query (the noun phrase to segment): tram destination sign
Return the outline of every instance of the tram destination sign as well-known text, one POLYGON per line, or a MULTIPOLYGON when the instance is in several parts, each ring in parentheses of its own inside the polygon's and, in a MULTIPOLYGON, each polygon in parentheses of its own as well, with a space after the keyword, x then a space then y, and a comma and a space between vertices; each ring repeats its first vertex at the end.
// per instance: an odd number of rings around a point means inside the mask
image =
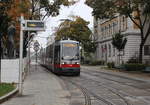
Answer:
POLYGON ((35 31, 44 31, 45 29, 45 22, 44 21, 36 20, 25 20, 25 25, 24 30, 35 31))

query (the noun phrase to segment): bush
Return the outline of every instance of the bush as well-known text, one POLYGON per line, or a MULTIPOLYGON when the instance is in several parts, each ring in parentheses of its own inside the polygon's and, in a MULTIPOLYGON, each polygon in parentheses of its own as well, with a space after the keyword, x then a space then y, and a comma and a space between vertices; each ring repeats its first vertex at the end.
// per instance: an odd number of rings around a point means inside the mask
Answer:
POLYGON ((115 66, 114 62, 108 62, 107 65, 108 68, 114 68, 115 66))
POLYGON ((130 58, 127 62, 128 63, 135 63, 133 64, 138 63, 138 58, 132 58, 134 57, 130 58))
POLYGON ((142 64, 132 63, 128 63, 130 64, 124 64, 124 66, 125 70, 130 71, 141 71, 145 69, 146 67, 146 65, 142 64))
POLYGON ((88 60, 86 60, 82 63, 85 64, 90 64, 90 61, 88 60))
POLYGON ((103 61, 93 61, 89 64, 94 65, 104 65, 105 62, 103 61))

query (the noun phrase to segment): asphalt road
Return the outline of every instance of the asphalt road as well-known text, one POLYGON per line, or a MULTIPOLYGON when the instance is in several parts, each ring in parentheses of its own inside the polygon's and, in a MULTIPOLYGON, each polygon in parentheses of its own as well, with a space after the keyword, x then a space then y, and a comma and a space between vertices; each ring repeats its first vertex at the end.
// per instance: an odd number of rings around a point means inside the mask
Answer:
POLYGON ((59 78, 63 80, 67 87, 71 95, 70 105, 150 105, 150 77, 146 76, 118 72, 110 71, 103 70, 98 67, 82 66, 81 69, 81 74, 79 77, 71 76, 60 76, 59 78))

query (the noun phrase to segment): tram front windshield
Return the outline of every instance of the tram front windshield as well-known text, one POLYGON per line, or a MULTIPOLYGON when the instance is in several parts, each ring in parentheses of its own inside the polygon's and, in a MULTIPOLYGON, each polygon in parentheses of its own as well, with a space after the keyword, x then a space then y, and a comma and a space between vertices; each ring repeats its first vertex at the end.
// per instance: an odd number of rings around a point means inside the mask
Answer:
POLYGON ((79 48, 78 44, 74 43, 65 43, 64 45, 63 43, 62 50, 62 59, 72 60, 76 60, 79 59, 79 48))

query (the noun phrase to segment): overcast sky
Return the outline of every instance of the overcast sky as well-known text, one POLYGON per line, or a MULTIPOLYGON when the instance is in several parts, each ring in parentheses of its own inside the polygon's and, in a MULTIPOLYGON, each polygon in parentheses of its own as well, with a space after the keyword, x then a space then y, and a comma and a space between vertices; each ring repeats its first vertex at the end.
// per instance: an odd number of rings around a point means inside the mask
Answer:
POLYGON ((46 19, 46 31, 39 34, 37 35, 41 37, 38 37, 36 38, 42 46, 45 46, 46 44, 46 40, 47 42, 46 38, 40 38, 43 37, 47 37, 51 35, 54 31, 54 27, 55 28, 56 26, 57 28, 61 21, 59 20, 61 19, 65 19, 69 18, 68 16, 72 15, 79 16, 86 20, 87 21, 89 21, 90 22, 89 27, 90 28, 94 27, 93 26, 93 20, 92 13, 91 15, 92 10, 91 8, 84 4, 85 0, 80 0, 80 1, 72 6, 68 7, 66 7, 62 6, 60 11, 60 15, 56 17, 50 17, 46 19))

